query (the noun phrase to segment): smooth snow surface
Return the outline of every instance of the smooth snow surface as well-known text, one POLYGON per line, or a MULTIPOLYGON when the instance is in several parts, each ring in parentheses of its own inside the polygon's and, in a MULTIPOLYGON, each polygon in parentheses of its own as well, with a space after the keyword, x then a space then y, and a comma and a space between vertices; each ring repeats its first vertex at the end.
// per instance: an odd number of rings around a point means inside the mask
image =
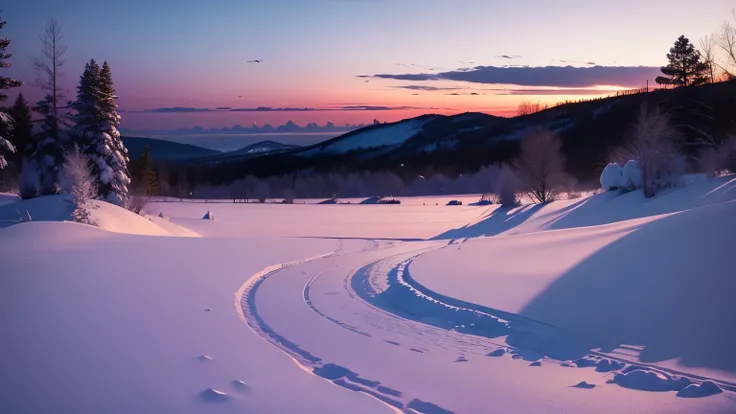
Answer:
POLYGON ((103 206, 121 227, 138 228, 142 220, 167 235, 203 235, 199 238, 133 236, 60 220, 59 203, 38 199, 35 214, 49 219, 0 228, 0 318, 3 386, 0 390, 0 412, 149 413, 249 412, 264 413, 564 413, 736 413, 735 309, 732 247, 736 238, 736 176, 697 180, 647 200, 638 192, 615 191, 533 207, 468 206, 479 196, 403 198, 401 205, 344 204, 269 204, 161 202, 147 206, 153 217, 129 216, 103 206), (452 198, 464 201, 464 206, 444 206, 452 198), (218 220, 201 220, 209 210, 218 220))
POLYGON ((0 206, 2 206, 8 204, 14 203, 20 200, 20 197, 16 194, 4 193, 0 193, 0 206))

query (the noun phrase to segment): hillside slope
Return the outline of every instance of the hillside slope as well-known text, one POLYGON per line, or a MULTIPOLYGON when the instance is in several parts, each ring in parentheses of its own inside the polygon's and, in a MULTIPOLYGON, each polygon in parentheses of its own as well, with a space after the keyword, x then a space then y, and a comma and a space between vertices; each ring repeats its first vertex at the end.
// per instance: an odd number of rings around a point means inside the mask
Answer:
POLYGON ((123 142, 128 150, 130 159, 137 159, 147 145, 153 160, 180 162, 186 161, 202 157, 220 154, 219 151, 187 144, 183 144, 172 141, 148 138, 134 137, 122 137, 123 142))

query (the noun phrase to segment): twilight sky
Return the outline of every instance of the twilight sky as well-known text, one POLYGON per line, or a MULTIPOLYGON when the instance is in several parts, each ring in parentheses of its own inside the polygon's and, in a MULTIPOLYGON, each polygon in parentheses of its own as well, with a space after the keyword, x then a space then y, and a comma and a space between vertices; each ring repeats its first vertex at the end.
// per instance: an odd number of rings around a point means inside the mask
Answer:
POLYGON ((734 6, 733 0, 702 0, 696 4, 689 0, 601 0, 515 0, 218 0, 210 2, 190 0, 19 0, 4 4, 2 16, 8 23, 0 34, 11 38, 12 68, 4 71, 29 83, 21 90, 35 101, 41 94, 30 85, 35 77, 30 61, 40 50, 39 36, 48 18, 55 17, 62 25, 68 50, 63 83, 72 97, 85 62, 91 58, 110 62, 118 91, 123 127, 142 129, 165 129, 198 125, 206 128, 269 123, 276 125, 292 120, 298 124, 332 121, 338 124, 396 120, 424 113, 454 113, 477 110, 497 115, 513 115, 521 99, 550 103, 627 88, 643 87, 648 79, 651 85, 674 40, 683 33, 694 42, 718 28, 734 6), (314 108, 314 111, 147 111, 170 107, 193 108, 314 108), (259 58, 263 63, 246 63, 259 58))

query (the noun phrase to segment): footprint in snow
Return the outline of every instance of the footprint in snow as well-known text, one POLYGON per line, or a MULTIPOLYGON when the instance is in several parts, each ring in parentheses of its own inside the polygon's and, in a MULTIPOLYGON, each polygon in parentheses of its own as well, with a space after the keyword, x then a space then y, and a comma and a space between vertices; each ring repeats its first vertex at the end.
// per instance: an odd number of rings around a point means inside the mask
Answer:
POLYGON ((202 398, 206 401, 213 402, 224 402, 228 400, 229 396, 225 392, 212 388, 208 388, 200 394, 202 398))
POLYGON ((198 356, 198 358, 201 361, 205 362, 213 360, 214 359, 210 356, 206 354, 205 354, 198 356))
POLYGON ((211 312, 213 310, 211 308, 207 308, 203 311, 207 312, 211 312))
POLYGON ((248 384, 241 380, 233 380, 232 382, 232 386, 239 392, 243 393, 249 391, 251 387, 248 384))

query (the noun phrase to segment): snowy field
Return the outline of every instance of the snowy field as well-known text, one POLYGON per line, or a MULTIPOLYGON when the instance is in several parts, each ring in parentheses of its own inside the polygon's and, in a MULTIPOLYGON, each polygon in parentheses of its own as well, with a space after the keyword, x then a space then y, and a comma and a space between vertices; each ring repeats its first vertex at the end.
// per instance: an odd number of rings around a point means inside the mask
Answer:
POLYGON ((402 205, 318 204, 246 204, 175 201, 151 203, 144 218, 101 202, 93 214, 100 228, 67 222, 72 208, 62 195, 25 201, 0 194, 0 324, 3 328, 0 412, 149 413, 248 412, 267 413, 548 413, 715 413, 736 412, 736 303, 732 252, 736 241, 736 176, 701 180, 645 200, 640 193, 604 193, 537 206, 531 204, 509 210, 495 206, 468 206, 479 196, 402 198, 402 205), (27 211, 34 221, 16 224, 27 211), (443 205, 457 197, 464 206, 443 205), (215 220, 201 220, 208 210, 215 220))

